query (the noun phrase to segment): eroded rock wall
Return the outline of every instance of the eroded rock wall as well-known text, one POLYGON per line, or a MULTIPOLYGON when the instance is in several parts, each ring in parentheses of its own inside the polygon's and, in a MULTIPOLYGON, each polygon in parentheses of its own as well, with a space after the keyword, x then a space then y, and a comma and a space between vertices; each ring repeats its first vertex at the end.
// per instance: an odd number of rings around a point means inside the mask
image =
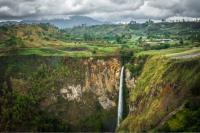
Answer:
POLYGON ((100 57, 92 58, 82 58, 53 57, 23 56, 15 57, 1 57, 0 71, 1 85, 1 90, 6 90, 10 85, 12 88, 12 92, 4 92, 1 101, 1 107, 5 112, 1 111, 1 117, 2 119, 0 128, 2 131, 12 129, 12 131, 58 131, 58 129, 62 131, 114 131, 116 126, 116 118, 119 78, 119 74, 121 67, 120 60, 116 57, 109 57, 104 58, 100 57), (11 95, 14 102, 8 106, 7 99, 11 99, 11 95), (6 118, 6 112, 8 112, 12 115, 12 119, 6 118), (54 123, 52 128, 52 123, 49 119, 53 119, 54 123), (19 104, 21 112, 17 111, 19 104), (35 124, 31 124, 35 121, 40 121, 35 124), (30 104, 25 104, 28 99, 30 104), (13 122, 10 126, 6 123, 13 122), (9 85, 7 84, 9 79, 9 85))

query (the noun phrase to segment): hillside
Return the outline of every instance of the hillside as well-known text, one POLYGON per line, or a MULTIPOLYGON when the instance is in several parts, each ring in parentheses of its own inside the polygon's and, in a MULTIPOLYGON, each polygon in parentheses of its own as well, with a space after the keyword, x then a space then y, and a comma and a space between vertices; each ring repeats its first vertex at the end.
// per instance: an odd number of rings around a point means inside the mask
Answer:
POLYGON ((90 34, 92 38, 97 39, 104 39, 109 41, 113 41, 116 40, 116 37, 124 37, 121 39, 129 40, 132 38, 138 37, 142 37, 150 39, 170 39, 168 38, 175 39, 181 39, 179 38, 186 39, 195 39, 199 41, 199 37, 200 35, 199 31, 200 27, 200 23, 198 22, 190 22, 170 23, 159 23, 145 22, 147 23, 140 24, 136 23, 122 24, 111 25, 113 24, 107 25, 103 25, 87 27, 77 27, 70 29, 66 29, 66 33, 73 35, 77 35, 79 37, 83 36, 85 34, 90 34))
POLYGON ((1 56, 10 55, 32 55, 34 54, 44 56, 76 56, 80 57, 99 56, 115 56, 117 53, 119 46, 115 45, 107 45, 107 43, 95 42, 72 41, 68 39, 67 35, 57 28, 51 25, 47 24, 35 24, 31 25, 23 24, 21 25, 17 25, 1 26, 0 29, 0 54, 1 56))
POLYGON ((28 25, 22 24, 24 25, 19 25, 1 26, 0 29, 0 42, 1 48, 16 47, 39 47, 49 45, 51 46, 50 41, 55 41, 56 37, 61 35, 61 32, 55 27, 51 26, 47 24, 29 25, 28 25))

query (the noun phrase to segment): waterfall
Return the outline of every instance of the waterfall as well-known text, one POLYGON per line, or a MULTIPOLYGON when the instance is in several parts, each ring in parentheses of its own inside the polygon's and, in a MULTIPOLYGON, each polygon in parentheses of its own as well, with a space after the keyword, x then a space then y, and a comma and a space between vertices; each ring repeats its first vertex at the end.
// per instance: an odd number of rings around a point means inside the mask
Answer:
POLYGON ((118 107, 118 111, 117 122, 117 126, 119 126, 122 119, 123 111, 123 83, 124 71, 124 67, 121 68, 120 81, 119 92, 118 107))

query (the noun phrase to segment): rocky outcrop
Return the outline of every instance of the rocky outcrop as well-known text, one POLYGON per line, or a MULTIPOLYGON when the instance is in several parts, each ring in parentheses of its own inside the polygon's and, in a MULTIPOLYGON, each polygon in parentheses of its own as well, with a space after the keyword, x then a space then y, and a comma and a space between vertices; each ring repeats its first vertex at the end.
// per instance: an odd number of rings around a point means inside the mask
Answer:
POLYGON ((67 86, 67 88, 62 88, 60 91, 61 95, 67 100, 72 101, 77 100, 75 101, 80 101, 81 99, 82 92, 81 87, 82 86, 78 85, 76 86, 67 86))
POLYGON ((135 77, 133 76, 129 69, 126 69, 125 72, 125 76, 126 74, 125 79, 126 87, 129 89, 133 89, 135 87, 136 81, 135 77))
POLYGON ((116 105, 115 101, 110 100, 107 96, 100 96, 98 99, 98 100, 100 104, 103 108, 104 109, 111 109, 111 108, 116 106, 116 105))
MULTIPOLYGON (((67 100, 80 102, 83 101, 82 97, 83 93, 93 93, 97 98, 100 104, 104 109, 108 109, 112 108, 116 106, 116 101, 117 97, 116 96, 118 91, 119 73, 120 67, 120 63, 118 59, 116 58, 112 58, 108 60, 100 59, 95 59, 91 58, 82 60, 84 59, 79 60, 80 62, 79 66, 75 68, 72 67, 68 64, 69 60, 65 60, 66 62, 67 67, 69 68, 70 72, 75 71, 77 72, 73 73, 72 73, 67 76, 68 81, 65 81, 60 91, 61 95, 67 100), (79 76, 83 78, 78 81, 78 80, 74 74, 81 75, 79 76)), ((78 63, 77 61, 75 64, 78 63)))

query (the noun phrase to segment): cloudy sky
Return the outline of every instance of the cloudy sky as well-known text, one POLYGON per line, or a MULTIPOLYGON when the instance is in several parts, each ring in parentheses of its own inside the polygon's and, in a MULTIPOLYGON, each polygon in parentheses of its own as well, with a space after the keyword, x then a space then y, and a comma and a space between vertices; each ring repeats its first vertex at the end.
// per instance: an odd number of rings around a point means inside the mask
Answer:
POLYGON ((191 17, 195 18, 200 17, 200 0, 0 0, 0 20, 17 20, 34 18, 35 19, 67 18, 69 16, 74 15, 78 15, 87 16, 104 21, 121 21, 129 19, 159 19, 172 17, 177 16, 191 17))

